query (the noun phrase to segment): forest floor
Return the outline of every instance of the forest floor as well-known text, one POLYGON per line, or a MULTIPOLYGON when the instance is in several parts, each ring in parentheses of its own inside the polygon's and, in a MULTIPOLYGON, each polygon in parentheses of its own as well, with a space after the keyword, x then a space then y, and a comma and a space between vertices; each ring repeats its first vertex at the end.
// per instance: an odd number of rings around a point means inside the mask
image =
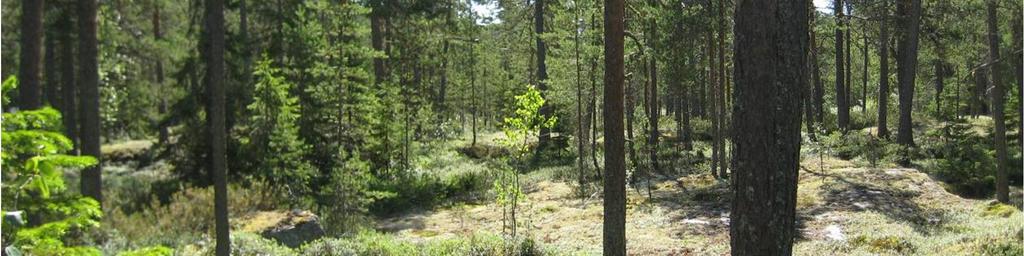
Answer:
MULTIPOLYGON (((864 163, 805 153, 801 165, 797 204, 799 237, 795 245, 795 253, 803 255, 840 254, 863 255, 893 254, 898 255, 954 255, 1005 251, 1021 240, 1024 217, 1016 207, 992 204, 990 200, 964 198, 946 191, 941 183, 920 170, 890 166, 873 168, 864 163)), ((676 177, 664 177, 652 183, 649 196, 646 188, 629 187, 626 228, 628 251, 636 255, 727 255, 729 250, 729 213, 731 197, 727 181, 717 180, 706 174, 692 174, 676 177)), ((590 192, 591 196, 581 198, 572 184, 546 180, 523 185, 528 200, 519 206, 519 232, 559 251, 592 254, 600 254, 602 241, 602 200, 599 193, 590 192)), ((479 232, 502 233, 502 209, 492 202, 463 202, 432 210, 417 210, 377 221, 377 229, 410 241, 417 242, 465 236, 479 232)), ((1020 198, 1020 188, 1014 188, 1015 198, 1020 198)))

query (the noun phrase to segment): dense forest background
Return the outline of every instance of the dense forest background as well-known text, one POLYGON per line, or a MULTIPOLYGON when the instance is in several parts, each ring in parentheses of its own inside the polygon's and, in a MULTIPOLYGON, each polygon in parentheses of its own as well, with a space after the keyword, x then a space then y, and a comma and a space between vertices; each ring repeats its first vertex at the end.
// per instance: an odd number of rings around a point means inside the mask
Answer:
POLYGON ((105 254, 148 255, 258 255, 615 254, 608 245, 639 254, 744 254, 760 247, 736 245, 745 232, 788 238, 775 252, 857 254, 1022 254, 1022 151, 1022 4, 1006 0, 895 0, 776 1, 674 0, 626 1, 617 20, 608 1, 544 0, 189 0, 4 0, 2 4, 3 150, 3 243, 5 255, 105 254), (622 228, 609 232, 609 206, 621 205, 622 228), (759 31, 772 31, 775 52, 763 54, 759 31), (790 11, 766 12, 800 22, 763 19, 759 4, 790 11), (770 230, 755 228, 776 218, 789 220, 770 230), (758 122, 790 125, 770 134, 758 122), (775 212, 777 194, 789 211, 775 212), (606 93, 617 82, 623 93, 606 93), (771 209, 763 221, 753 216, 771 209))

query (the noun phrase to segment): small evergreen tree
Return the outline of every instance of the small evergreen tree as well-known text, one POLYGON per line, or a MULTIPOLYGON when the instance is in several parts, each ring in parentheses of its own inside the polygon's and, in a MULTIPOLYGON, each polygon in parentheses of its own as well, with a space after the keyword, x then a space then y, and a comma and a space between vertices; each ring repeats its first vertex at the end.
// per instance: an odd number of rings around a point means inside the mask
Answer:
POLYGON ((309 193, 309 181, 314 173, 314 167, 304 158, 310 148, 299 136, 299 131, 296 122, 300 116, 298 112, 297 98, 290 95, 292 85, 280 74, 280 70, 271 66, 271 61, 264 56, 264 60, 258 62, 255 67, 254 75, 258 81, 255 86, 252 103, 248 105, 248 109, 251 113, 249 120, 249 141, 243 141, 244 147, 252 154, 255 172, 253 176, 267 181, 271 184, 283 184, 282 188, 291 198, 299 198, 309 193))

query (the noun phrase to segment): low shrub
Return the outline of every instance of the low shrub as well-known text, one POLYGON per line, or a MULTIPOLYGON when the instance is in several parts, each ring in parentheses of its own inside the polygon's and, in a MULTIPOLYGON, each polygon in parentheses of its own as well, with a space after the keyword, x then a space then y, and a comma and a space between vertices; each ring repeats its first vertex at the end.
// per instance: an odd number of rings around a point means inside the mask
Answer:
POLYGON ((1005 204, 1000 203, 995 201, 986 206, 984 210, 981 215, 984 216, 996 216, 1005 218, 1010 216, 1017 212, 1018 212, 1017 208, 1011 205, 1005 204))
POLYGON ((902 255, 909 254, 913 254, 916 249, 916 247, 905 238, 894 236, 886 236, 874 238, 863 236, 858 236, 850 240, 850 244, 858 247, 863 246, 867 246, 869 251, 876 253, 890 253, 894 252, 902 255))
POLYGON ((841 159, 848 160, 860 157, 869 162, 873 167, 877 167, 880 163, 889 161, 898 162, 902 162, 912 156, 912 152, 885 139, 878 138, 870 134, 863 132, 852 131, 845 134, 837 131, 821 137, 820 141, 820 145, 825 152, 841 159))
MULTIPOLYGON (((149 206, 137 212, 129 214, 115 208, 103 220, 103 226, 109 228, 109 236, 120 236, 131 242, 124 245, 130 247, 156 245, 164 245, 175 247, 197 241, 207 232, 214 227, 213 210, 213 188, 196 188, 192 187, 183 189, 173 195, 169 205, 160 205, 158 200, 152 200, 149 206)), ((250 189, 234 185, 229 186, 229 210, 231 216, 240 216, 246 213, 261 210, 268 210, 280 205, 281 199, 263 193, 265 185, 256 182, 250 189)))
POLYGON ((996 163, 990 140, 974 131, 969 123, 953 123, 930 132, 926 134, 922 148, 936 160, 932 172, 940 179, 945 182, 947 190, 962 195, 970 197, 985 197, 991 195, 994 189, 996 163))
POLYGON ((135 250, 127 251, 117 254, 119 256, 169 256, 173 255, 173 249, 163 246, 155 246, 153 247, 148 247, 135 250))
POLYGON ((542 250, 534 240, 526 238, 506 239, 498 235, 486 234, 474 234, 469 236, 446 239, 440 239, 417 243, 399 240, 392 236, 374 232, 361 232, 351 237, 343 238, 326 238, 309 243, 297 250, 299 255, 341 256, 356 255, 543 255, 554 254, 542 250))
MULTIPOLYGON (((231 238, 230 255, 241 256, 265 256, 269 255, 280 256, 295 256, 299 255, 294 251, 272 240, 266 239, 256 234, 241 232, 231 232, 231 238)), ((196 255, 211 256, 215 254, 215 243, 211 242, 187 246, 179 252, 182 255, 196 255)), ((311 254, 315 256, 320 254, 311 254)))
POLYGON ((378 180, 370 186, 372 190, 394 193, 394 196, 378 199, 369 206, 370 212, 379 215, 387 215, 413 208, 430 208, 444 203, 457 196, 476 195, 489 188, 492 180, 481 170, 468 170, 464 171, 454 171, 442 176, 431 173, 413 173, 386 180, 378 180))

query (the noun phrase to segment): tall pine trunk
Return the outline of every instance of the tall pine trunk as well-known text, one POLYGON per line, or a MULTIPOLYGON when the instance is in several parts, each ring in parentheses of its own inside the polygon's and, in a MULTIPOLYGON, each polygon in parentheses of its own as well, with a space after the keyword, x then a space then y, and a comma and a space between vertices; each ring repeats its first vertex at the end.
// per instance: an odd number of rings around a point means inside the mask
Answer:
POLYGON ((835 64, 836 70, 835 75, 836 77, 835 84, 837 111, 837 120, 838 128, 844 132, 847 130, 849 121, 849 105, 848 101, 845 76, 846 74, 844 53, 845 49, 844 45, 845 41, 843 24, 845 24, 843 14, 843 0, 836 0, 833 2, 834 12, 836 19, 836 23, 839 24, 835 30, 835 44, 836 48, 835 55, 836 59, 835 64))
POLYGON ((78 118, 79 114, 78 105, 79 99, 75 76, 75 66, 74 43, 73 37, 74 31, 74 22, 72 21, 70 8, 64 8, 67 13, 63 13, 60 21, 61 33, 60 39, 61 53, 61 76, 63 100, 62 113, 64 126, 66 135, 73 144, 73 148, 70 154, 78 155, 80 146, 78 118))
POLYGON ((43 48, 43 38, 44 0, 22 0, 21 30, 20 41, 20 60, 18 72, 18 106, 22 109, 27 110, 40 108, 42 104, 41 97, 41 76, 43 48))
POLYGON ((732 189, 734 196, 730 221, 731 248, 733 255, 791 255, 793 242, 796 235, 796 197, 800 151, 801 98, 807 85, 806 71, 808 35, 806 0, 761 0, 757 1, 738 1, 735 16, 735 74, 736 84, 734 114, 735 159, 733 160, 732 189))
MULTIPOLYGON (((101 161, 101 149, 100 97, 98 84, 99 80, 98 67, 97 14, 97 0, 79 0, 78 5, 79 45, 79 79, 81 87, 80 98, 81 142, 82 146, 81 151, 83 155, 92 156, 101 161)), ((84 170, 80 181, 82 194, 102 202, 102 195, 101 164, 97 164, 84 170)))
POLYGON ((625 227, 626 209, 624 137, 623 138, 624 74, 624 24, 625 4, 624 0, 605 0, 604 21, 605 46, 604 44, 605 64, 604 112, 605 160, 606 176, 604 188, 603 251, 605 255, 621 256, 626 254, 625 227))
POLYGON ((656 172, 660 169, 658 161, 657 153, 659 141, 659 125, 660 107, 658 104, 658 85, 657 62, 657 27, 656 18, 649 18, 650 34, 648 41, 651 53, 649 56, 649 83, 648 114, 650 129, 648 137, 648 144, 652 171, 656 172))
MULTIPOLYGON (((153 8, 152 18, 153 34, 154 40, 158 42, 162 40, 160 4, 154 4, 153 8)), ((160 58, 155 58, 155 82, 159 92, 164 90, 164 81, 163 60, 160 58)), ((168 142, 169 134, 168 128, 166 124, 158 124, 158 142, 161 144, 165 144, 168 142)), ((163 117, 167 112, 167 104, 166 97, 160 97, 158 105, 158 114, 163 117)), ((244 0, 242 0, 242 16, 243 20, 241 28, 245 36, 246 26, 244 20, 246 18, 244 5, 244 0)))
MULTIPOLYGON (((547 83, 548 77, 546 61, 547 53, 547 49, 546 44, 542 38, 544 31, 545 0, 535 0, 534 7, 534 28, 536 44, 537 72, 537 88, 542 97, 546 97, 548 87, 547 83)), ((538 145, 538 150, 542 150, 548 145, 551 136, 549 127, 541 127, 538 145)), ((542 116, 549 117, 553 114, 550 104, 544 103, 540 108, 539 112, 542 116)))
POLYGON ((716 90, 717 106, 716 113, 718 121, 716 130, 717 140, 719 168, 719 178, 727 178, 727 171, 728 167, 727 162, 728 157, 726 155, 727 152, 725 144, 727 135, 726 121, 727 123, 726 98, 726 91, 728 87, 729 80, 727 72, 725 54, 726 48, 725 41, 727 28, 725 24, 726 16, 725 17, 726 2, 723 0, 719 0, 717 21, 718 29, 717 48, 718 68, 718 87, 716 90))
MULTIPOLYGON (((1012 22, 1011 22, 1013 48, 1014 52, 1016 52, 1013 56, 1014 61, 1013 61, 1017 85, 1016 88, 1017 97, 1019 101, 1024 101, 1024 37, 1024 16, 1024 10, 1023 12, 1020 5, 1014 8, 1012 22)), ((1019 124, 1018 131, 1018 144, 1024 147, 1024 116, 1019 124)))
POLYGON ((996 153, 997 168, 996 183, 996 193, 998 201, 1002 203, 1009 203, 1009 197, 1007 171, 1007 164, 1009 164, 1006 140, 1005 115, 1004 111, 1005 97, 1005 89, 1000 76, 999 71, 1000 60, 999 45, 1000 35, 998 30, 997 13, 997 2, 994 0, 987 0, 987 20, 989 59, 990 66, 989 71, 989 83, 992 90, 992 117, 994 121, 994 145, 996 153))
POLYGON ((889 83, 889 30, 888 25, 889 16, 888 5, 883 3, 883 11, 881 15, 879 45, 880 67, 878 101, 877 136, 881 138, 888 138, 889 134, 887 123, 888 109, 888 98, 890 94, 889 83))
POLYGON ((226 256, 230 254, 230 242, 229 229, 227 192, 226 133, 225 115, 224 62, 225 45, 224 0, 205 0, 204 58, 206 78, 205 82, 207 94, 207 119, 210 148, 209 167, 214 180, 214 204, 216 243, 216 256, 226 256))
POLYGON ((809 33, 811 61, 814 91, 813 92, 813 100, 814 122, 820 125, 824 122, 824 86, 821 77, 821 71, 818 59, 818 49, 816 39, 816 34, 813 29, 817 15, 815 8, 812 2, 808 1, 810 22, 809 33))
POLYGON ((897 70, 899 93, 899 109, 900 114, 898 131, 897 136, 897 143, 906 146, 914 146, 912 123, 912 115, 913 99, 916 75, 918 51, 918 37, 920 24, 921 8, 921 0, 904 0, 899 3, 900 9, 899 13, 901 18, 901 27, 903 32, 898 43, 898 61, 897 70))

